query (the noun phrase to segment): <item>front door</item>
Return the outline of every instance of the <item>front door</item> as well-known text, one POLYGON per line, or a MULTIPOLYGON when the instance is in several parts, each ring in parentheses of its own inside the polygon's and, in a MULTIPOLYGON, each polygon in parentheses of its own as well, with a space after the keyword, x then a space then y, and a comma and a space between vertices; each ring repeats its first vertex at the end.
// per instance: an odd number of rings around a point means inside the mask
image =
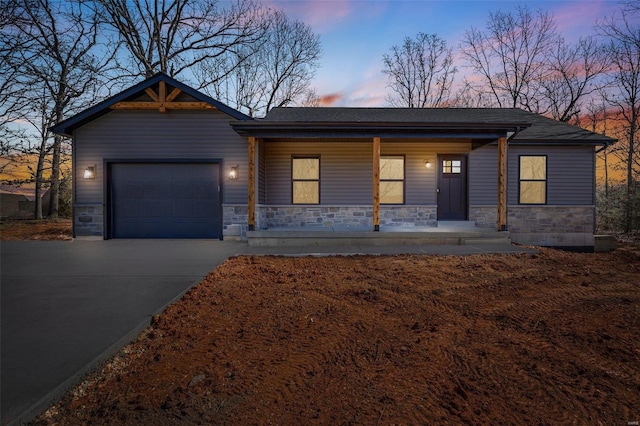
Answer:
POLYGON ((467 188, 466 165, 466 155, 438 155, 438 195, 437 199, 438 203, 437 215, 439 220, 466 220, 467 216, 467 188))

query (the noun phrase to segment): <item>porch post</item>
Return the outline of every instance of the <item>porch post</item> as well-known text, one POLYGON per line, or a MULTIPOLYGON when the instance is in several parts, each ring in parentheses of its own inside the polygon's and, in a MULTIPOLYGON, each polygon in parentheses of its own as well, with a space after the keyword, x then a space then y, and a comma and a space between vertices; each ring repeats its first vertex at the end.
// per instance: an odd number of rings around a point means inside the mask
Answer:
POLYGON ((248 140, 249 144, 248 151, 248 231, 254 231, 255 229, 255 156, 256 137, 249 137, 248 140))
POLYGON ((506 136, 498 139, 498 209, 497 231, 505 231, 508 229, 507 218, 507 155, 508 145, 506 136))
POLYGON ((373 219, 374 231, 379 231, 380 217, 380 147, 381 141, 380 137, 374 137, 373 140, 373 219))

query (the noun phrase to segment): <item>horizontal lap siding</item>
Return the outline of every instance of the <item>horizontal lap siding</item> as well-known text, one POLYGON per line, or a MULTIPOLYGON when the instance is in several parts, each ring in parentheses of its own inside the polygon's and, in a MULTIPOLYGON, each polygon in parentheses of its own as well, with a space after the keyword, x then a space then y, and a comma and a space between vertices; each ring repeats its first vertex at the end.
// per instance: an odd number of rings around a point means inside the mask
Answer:
POLYGON ((371 202, 372 184, 372 145, 367 143, 309 143, 267 142, 266 147, 266 156, 267 204, 291 204, 292 199, 291 190, 291 163, 292 155, 298 156, 305 155, 312 156, 319 155, 321 167, 320 178, 321 204, 365 204, 371 202))
POLYGON ((163 114, 156 111, 113 111, 78 129, 74 134, 76 177, 76 203, 98 204, 103 202, 103 159, 150 160, 176 160, 183 159, 204 160, 219 159, 223 160, 221 167, 225 203, 246 203, 247 193, 247 142, 234 132, 229 123, 232 119, 225 114, 215 111, 171 111, 163 114), (83 170, 89 165, 97 165, 98 178, 91 180, 81 178, 83 170), (240 165, 240 177, 233 181, 227 179, 228 171, 232 165, 240 165))
MULTIPOLYGON (((497 147, 488 146, 474 150, 469 154, 468 163, 468 175, 469 205, 497 205, 497 180, 498 178, 497 147)), ((511 203, 511 198, 507 201, 511 203)))
MULTIPOLYGON (((593 197, 594 179, 594 147, 539 147, 510 145, 508 159, 508 204, 518 204, 519 160, 519 155, 547 155, 547 205, 590 205, 594 203, 593 197)), ((497 205, 497 148, 493 146, 487 146, 474 151, 469 155, 469 196, 471 205, 497 205)))
POLYGON ((437 205, 437 155, 445 153, 464 153, 468 152, 470 148, 470 144, 466 143, 432 143, 426 142, 389 143, 385 144, 383 140, 381 148, 381 155, 405 155, 405 204, 410 205, 437 205), (431 167, 426 169, 425 165, 426 160, 431 163, 431 167))
MULTIPOLYGON (((370 205, 372 201, 372 154, 372 142, 276 142, 270 141, 266 144, 266 176, 267 204, 291 204, 291 157, 297 155, 319 155, 321 160, 321 203, 327 205, 370 205)), ((470 143, 414 142, 387 142, 383 139, 381 145, 381 155, 405 155, 405 205, 436 205, 436 154, 441 153, 467 153, 470 148, 470 143), (430 169, 425 168, 425 161, 430 161, 432 165, 430 169)))

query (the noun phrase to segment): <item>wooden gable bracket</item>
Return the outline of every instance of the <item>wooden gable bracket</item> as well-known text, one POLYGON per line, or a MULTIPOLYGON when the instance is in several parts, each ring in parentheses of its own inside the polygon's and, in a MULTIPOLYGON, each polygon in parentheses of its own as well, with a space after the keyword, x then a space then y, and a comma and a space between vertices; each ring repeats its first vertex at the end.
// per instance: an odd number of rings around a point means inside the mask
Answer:
POLYGON ((145 92, 152 100, 151 102, 147 101, 129 101, 117 102, 109 108, 116 110, 151 110, 158 109, 159 112, 164 113, 168 110, 192 110, 215 109, 215 107, 205 102, 194 101, 184 102, 180 102, 174 101, 182 91, 176 87, 167 95, 166 93, 167 89, 165 81, 159 81, 158 94, 152 88, 146 88, 145 92))

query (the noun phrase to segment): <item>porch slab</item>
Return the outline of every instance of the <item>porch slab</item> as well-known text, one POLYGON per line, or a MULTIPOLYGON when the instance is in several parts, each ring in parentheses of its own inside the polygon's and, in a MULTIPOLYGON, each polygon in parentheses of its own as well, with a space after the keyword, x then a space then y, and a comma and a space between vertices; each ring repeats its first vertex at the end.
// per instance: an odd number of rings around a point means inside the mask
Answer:
POLYGON ((346 230, 324 227, 315 229, 287 228, 278 228, 247 232, 248 245, 254 247, 299 247, 348 246, 396 246, 419 245, 457 245, 510 244, 509 233, 496 231, 480 228, 457 228, 445 229, 438 227, 416 228, 401 228, 381 229, 380 233, 371 230, 355 229, 346 230))
POLYGON ((536 249, 512 244, 482 244, 480 245, 415 245, 393 246, 368 246, 362 245, 340 246, 323 246, 313 247, 305 246, 259 247, 248 247, 246 254, 261 256, 288 256, 297 257, 312 256, 316 257, 333 256, 385 255, 436 255, 441 256, 445 255, 464 256, 478 254, 491 254, 502 253, 506 254, 527 253, 537 253, 536 249))

